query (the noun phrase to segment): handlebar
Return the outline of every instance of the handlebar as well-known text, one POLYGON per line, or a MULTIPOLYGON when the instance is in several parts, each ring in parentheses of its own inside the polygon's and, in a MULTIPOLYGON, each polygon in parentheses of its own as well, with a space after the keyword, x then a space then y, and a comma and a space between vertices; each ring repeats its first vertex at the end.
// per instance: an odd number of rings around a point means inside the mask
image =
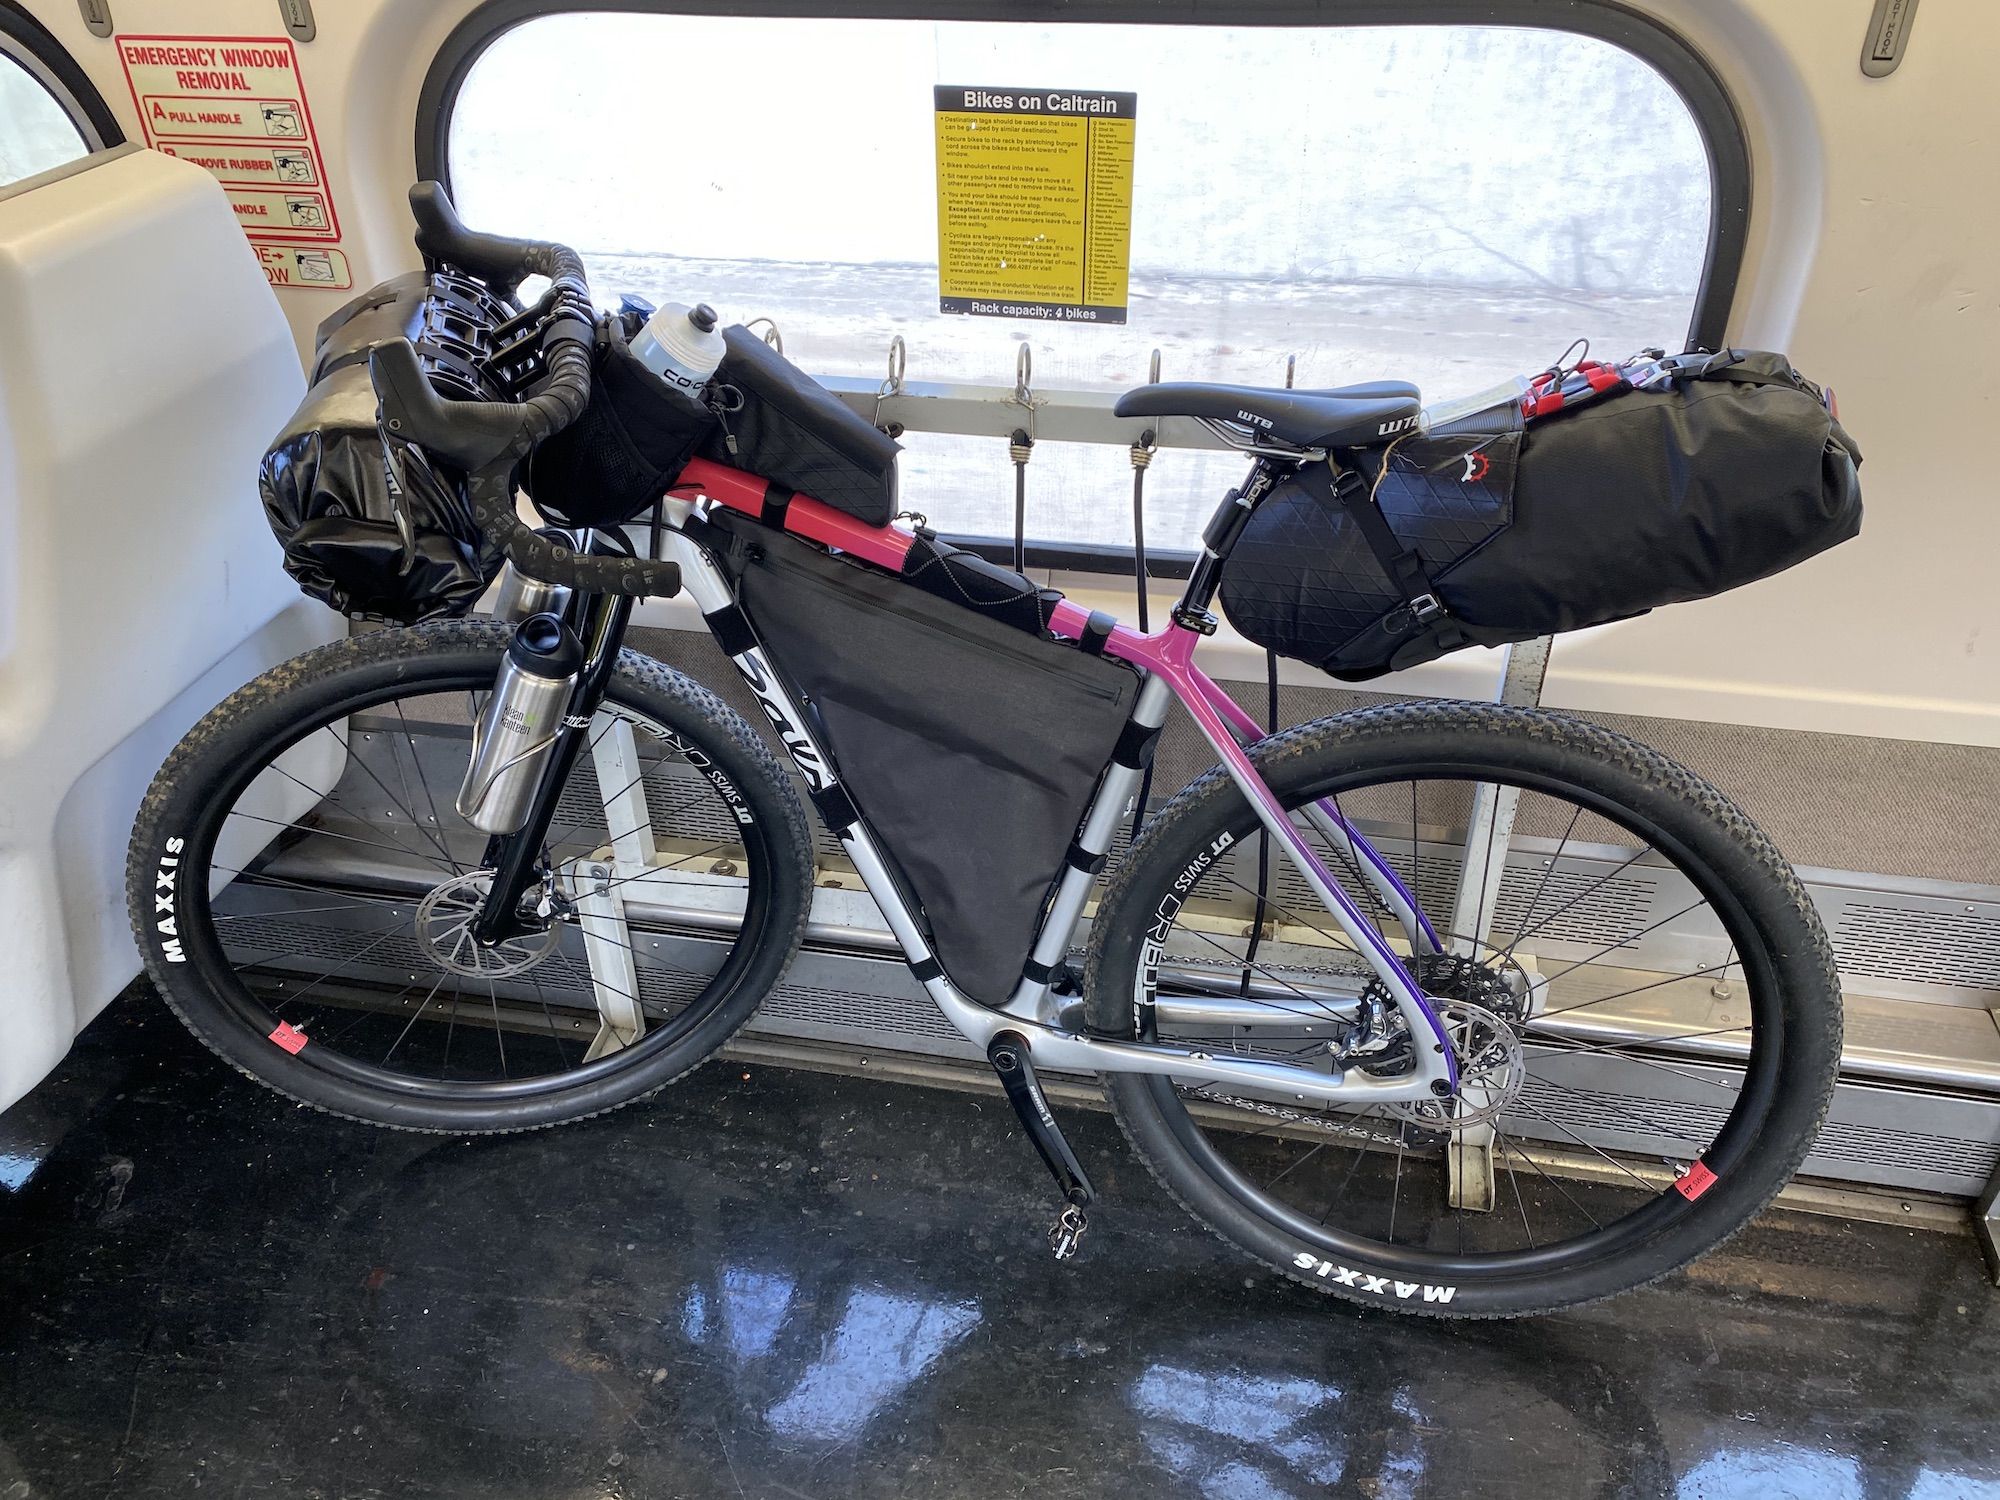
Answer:
POLYGON ((470 273, 510 298, 527 276, 544 275, 552 284, 545 302, 551 309, 540 338, 546 375, 533 395, 519 402, 449 400, 433 390, 408 339, 391 340, 370 349, 369 368, 385 429, 465 470, 473 517, 523 575, 590 593, 667 597, 680 592, 678 564, 643 559, 580 554, 547 539, 523 523, 515 512, 513 475, 536 444, 577 420, 588 404, 592 388, 593 314, 584 267, 574 252, 565 246, 478 233, 463 226, 440 183, 415 184, 410 195, 418 248, 429 258, 470 273))

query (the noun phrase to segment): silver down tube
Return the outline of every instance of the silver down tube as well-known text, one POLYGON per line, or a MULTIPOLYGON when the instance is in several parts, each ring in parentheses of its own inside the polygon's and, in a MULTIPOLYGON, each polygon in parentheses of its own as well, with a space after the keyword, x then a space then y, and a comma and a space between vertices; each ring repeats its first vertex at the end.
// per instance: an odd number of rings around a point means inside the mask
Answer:
POLYGON ((475 726, 470 762, 455 804, 458 812, 480 831, 493 835, 513 834, 526 823, 543 764, 562 728, 563 716, 582 665, 582 650, 573 632, 557 616, 539 613, 519 623, 488 701, 475 726))

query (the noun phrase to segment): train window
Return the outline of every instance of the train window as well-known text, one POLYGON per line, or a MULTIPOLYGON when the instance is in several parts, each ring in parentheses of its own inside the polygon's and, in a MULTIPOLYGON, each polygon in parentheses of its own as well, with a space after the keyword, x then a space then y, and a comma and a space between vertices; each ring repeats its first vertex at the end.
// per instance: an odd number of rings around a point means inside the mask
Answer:
MULTIPOLYGON (((1580 336, 1602 355, 1687 343, 1711 257, 1716 200, 1708 144, 1680 87, 1628 48, 1582 32, 1504 25, 1261 26, 1013 23, 578 12, 530 18, 468 52, 436 136, 467 223, 574 243, 602 293, 714 302, 730 318, 775 318, 790 356, 817 375, 881 379, 893 335, 905 339, 910 380, 1011 387, 1019 342, 1032 344, 1036 390, 1115 391, 1144 381, 1155 348, 1165 377, 1280 385, 1292 359, 1300 386, 1402 377, 1442 400, 1547 366, 1580 336), (1128 322, 1114 327, 940 313, 932 85, 1059 85, 1137 94, 1128 322), (673 59, 671 68, 631 70, 637 58, 673 59)), ((1029 531, 1050 555, 1130 548, 1129 463, 1121 446, 1040 443, 1028 474, 1029 531)), ((944 530, 992 537, 1012 532, 1014 489, 1003 438, 909 432, 902 493, 944 530)), ((1241 475, 1236 455, 1174 450, 1148 472, 1149 544, 1190 549, 1218 493, 1241 475)))
POLYGON ((90 147, 82 130, 48 86, 6 51, 0 49, 0 187, 59 166, 88 154, 90 147))

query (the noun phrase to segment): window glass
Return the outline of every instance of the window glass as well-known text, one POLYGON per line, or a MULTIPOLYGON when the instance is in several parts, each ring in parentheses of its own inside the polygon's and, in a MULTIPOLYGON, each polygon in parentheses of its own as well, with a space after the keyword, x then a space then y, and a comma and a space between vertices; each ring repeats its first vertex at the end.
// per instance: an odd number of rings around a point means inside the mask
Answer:
POLYGON ((89 145, 57 99, 14 58, 0 51, 0 187, 48 170, 88 154, 89 145))
MULTIPOLYGON (((906 340, 909 380, 1012 386, 1017 344, 1031 343, 1036 389, 1120 390, 1143 381, 1156 348, 1165 378, 1280 385, 1293 355, 1301 387, 1402 377, 1442 401, 1548 365, 1580 336, 1602 355, 1685 343, 1712 212, 1706 153, 1686 105, 1650 66, 1609 43, 1554 30, 1464 26, 1274 27, 988 23, 584 13, 532 19, 498 38, 469 71, 449 126, 450 171, 462 216, 477 227, 566 241, 583 253, 600 296, 713 302, 729 320, 776 319, 789 356, 815 374, 881 379, 892 335, 906 340), (955 316, 939 313, 932 87, 938 84, 1137 92, 1129 322, 1121 327, 955 316)), ((1028 531, 1039 541, 1130 546, 1130 462, 1118 446, 1040 443, 1029 470, 1028 531)), ((1004 536, 1012 531, 1013 483, 1004 440, 912 432, 905 437, 904 501, 950 532, 1004 536)), ((1163 452, 1148 474, 1148 546, 1188 549, 1220 492, 1242 474, 1237 455, 1163 452)))

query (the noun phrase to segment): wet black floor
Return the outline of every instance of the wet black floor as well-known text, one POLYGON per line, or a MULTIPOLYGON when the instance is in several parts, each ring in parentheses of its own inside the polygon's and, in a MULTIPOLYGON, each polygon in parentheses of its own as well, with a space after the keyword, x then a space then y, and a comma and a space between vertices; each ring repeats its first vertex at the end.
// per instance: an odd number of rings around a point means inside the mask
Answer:
POLYGON ((1107 1116, 1077 1115, 1072 1136, 1106 1195, 1081 1260, 1058 1268, 1044 1250, 1048 1190, 999 1100, 759 1067, 716 1065, 648 1104, 557 1132, 481 1143, 381 1133, 296 1109, 222 1069, 142 994, 101 1017, 54 1079, 0 1120, 0 1496, 572 1497, 1099 1496, 1268 1500, 1297 1496, 1938 1500, 2000 1495, 2000 1307, 1968 1238, 1774 1215, 1686 1277, 1574 1314, 1514 1325, 1437 1325, 1348 1308, 1251 1268, 1183 1218, 1124 1153, 1107 1116))

